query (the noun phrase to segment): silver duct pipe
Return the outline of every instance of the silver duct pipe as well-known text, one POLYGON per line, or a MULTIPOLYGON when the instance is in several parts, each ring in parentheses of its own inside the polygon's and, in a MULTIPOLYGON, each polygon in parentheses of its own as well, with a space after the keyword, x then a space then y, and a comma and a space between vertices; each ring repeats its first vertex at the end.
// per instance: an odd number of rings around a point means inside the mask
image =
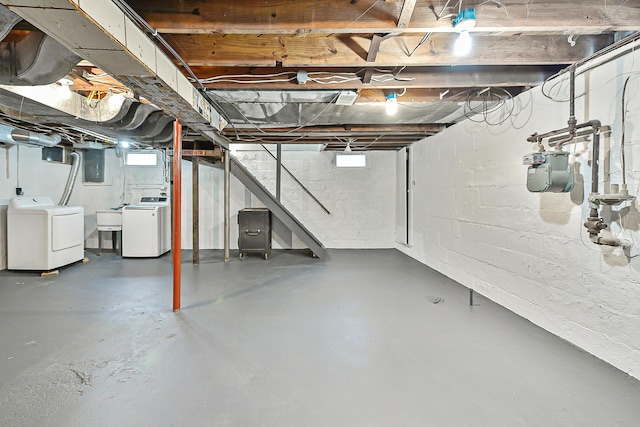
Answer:
POLYGON ((60 143, 62 138, 59 134, 55 134, 47 135, 28 131, 16 128, 8 125, 0 124, 0 142, 12 144, 21 144, 26 145, 51 147, 60 143))
POLYGON ((76 152, 71 152, 72 162, 72 167, 70 172, 68 178, 62 197, 59 203, 60 206, 67 206, 70 197, 75 183, 76 178, 78 174, 80 166, 80 155, 76 152))

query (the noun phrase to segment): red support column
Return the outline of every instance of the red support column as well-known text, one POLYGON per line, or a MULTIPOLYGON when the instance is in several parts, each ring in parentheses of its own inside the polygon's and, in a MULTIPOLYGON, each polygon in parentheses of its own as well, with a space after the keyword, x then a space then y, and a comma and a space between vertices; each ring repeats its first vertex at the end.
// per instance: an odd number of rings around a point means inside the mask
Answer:
POLYGON ((173 243, 172 251, 173 261, 173 311, 176 312, 180 310, 181 306, 180 302, 181 284, 180 280, 181 276, 181 203, 182 181, 182 125, 178 120, 174 120, 174 127, 173 158, 173 243))

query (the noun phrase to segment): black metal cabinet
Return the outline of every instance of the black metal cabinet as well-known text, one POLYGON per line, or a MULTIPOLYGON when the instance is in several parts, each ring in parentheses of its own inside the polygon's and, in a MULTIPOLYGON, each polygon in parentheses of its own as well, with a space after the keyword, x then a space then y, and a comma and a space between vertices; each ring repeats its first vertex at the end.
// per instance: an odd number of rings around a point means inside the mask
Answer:
POLYGON ((265 260, 267 260, 272 248, 272 243, 271 218, 270 211, 266 208, 246 208, 238 212, 239 236, 238 240, 239 256, 241 260, 247 252, 259 252, 263 254, 265 260))

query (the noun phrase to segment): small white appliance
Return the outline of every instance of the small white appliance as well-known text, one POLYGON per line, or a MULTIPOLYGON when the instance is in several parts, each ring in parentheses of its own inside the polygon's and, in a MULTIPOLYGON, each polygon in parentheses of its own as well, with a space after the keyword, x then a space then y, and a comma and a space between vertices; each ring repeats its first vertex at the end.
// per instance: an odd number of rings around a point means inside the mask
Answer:
POLYGON ((112 244, 112 249, 121 248, 122 221, 122 211, 119 209, 112 209, 108 210, 97 210, 96 214, 98 234, 98 255, 101 255, 104 233, 107 232, 111 232, 112 244))
POLYGON ((84 209, 80 207, 56 205, 50 197, 42 196, 18 196, 11 199, 7 211, 7 268, 15 270, 50 270, 84 259, 84 209))
POLYGON ((142 197, 137 205, 129 205, 122 208, 122 257, 158 257, 171 249, 171 214, 168 198, 163 196, 155 197, 142 197))

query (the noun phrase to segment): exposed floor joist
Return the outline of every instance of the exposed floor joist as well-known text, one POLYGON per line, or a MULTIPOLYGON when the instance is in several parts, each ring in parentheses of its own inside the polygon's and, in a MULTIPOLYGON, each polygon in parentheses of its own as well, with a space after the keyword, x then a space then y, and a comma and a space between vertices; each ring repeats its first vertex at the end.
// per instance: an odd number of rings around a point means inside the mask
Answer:
MULTIPOLYGON (((544 82, 549 76, 609 45, 631 31, 640 30, 640 9, 637 1, 617 2, 556 0, 468 1, 362 0, 247 0, 240 2, 210 2, 202 0, 127 0, 127 4, 151 25, 139 25, 150 40, 159 33, 182 58, 205 88, 207 97, 228 125, 222 132, 223 140, 214 132, 205 132, 206 139, 226 144, 226 135, 233 141, 269 141, 287 143, 321 143, 328 149, 342 149, 350 137, 364 143, 359 146, 396 148, 426 137, 474 113, 473 105, 481 104, 477 111, 486 111, 486 106, 507 105, 512 97, 544 82), (457 35, 451 21, 461 7, 476 9, 476 25, 470 30, 475 45, 470 55, 460 58, 452 53, 457 35), (385 115, 385 102, 392 92, 397 96, 399 110, 395 116, 385 115), (435 130, 411 130, 411 126, 425 126, 435 130), (365 133, 353 129, 371 126, 365 133)), ((70 89, 90 97, 96 91, 122 90, 124 84, 173 114, 174 99, 158 88, 153 77, 132 78, 117 59, 106 61, 114 69, 103 79, 84 77, 94 64, 85 64, 69 73, 74 82, 70 89)), ((59 29, 52 23, 74 13, 77 8, 75 0, 48 0, 44 6, 57 5, 38 26, 68 36, 66 29, 59 29)), ((198 85, 177 58, 167 55, 184 74, 174 76, 183 83, 183 93, 201 94, 188 85, 198 85)), ((37 26, 24 22, 10 32, 6 41, 18 41, 37 26)), ((88 60, 102 58, 104 50, 89 51, 74 34, 73 44, 88 60)), ((130 48, 141 57, 147 56, 152 42, 139 39, 130 48)), ((30 19, 38 8, 25 7, 31 0, 15 0, 25 6, 23 16, 30 19)), ((132 28, 123 33, 116 27, 115 39, 129 38, 132 28)))
MULTIPOLYGON (((332 0, 297 0, 294 5, 285 1, 246 0, 241 2, 221 2, 166 0, 150 2, 143 0, 128 0, 129 4, 141 14, 153 27, 166 34, 288 34, 292 35, 386 33, 397 31, 421 33, 432 32, 453 32, 451 18, 437 20, 432 8, 439 9, 444 5, 445 1, 423 1, 416 4, 408 27, 397 26, 405 3, 400 0, 381 1, 377 0, 336 1, 332 0)), ((609 31, 632 31, 637 29, 640 18, 640 10, 635 2, 620 2, 613 4, 599 0, 565 1, 538 0, 534 1, 507 1, 503 2, 465 1, 463 6, 476 8, 477 22, 474 32, 541 32, 561 34, 597 34, 609 31)), ((453 2, 444 13, 457 13, 457 2, 453 2)))
MULTIPOLYGON (((300 37, 293 35, 247 35, 197 34, 191 35, 178 34, 166 36, 166 40, 171 43, 190 66, 210 67, 231 66, 258 67, 274 67, 278 65, 289 67, 360 67, 371 65, 372 61, 368 61, 369 51, 373 49, 371 39, 375 35, 320 35, 300 37)), ((614 39, 609 34, 577 37, 574 47, 568 43, 566 38, 549 35, 474 35, 474 50, 466 57, 456 57, 452 51, 457 34, 440 34, 432 36, 425 45, 410 56, 411 51, 420 43, 422 36, 410 34, 396 36, 379 44, 374 66, 381 67, 466 65, 544 65, 575 62, 612 43, 614 39)))

